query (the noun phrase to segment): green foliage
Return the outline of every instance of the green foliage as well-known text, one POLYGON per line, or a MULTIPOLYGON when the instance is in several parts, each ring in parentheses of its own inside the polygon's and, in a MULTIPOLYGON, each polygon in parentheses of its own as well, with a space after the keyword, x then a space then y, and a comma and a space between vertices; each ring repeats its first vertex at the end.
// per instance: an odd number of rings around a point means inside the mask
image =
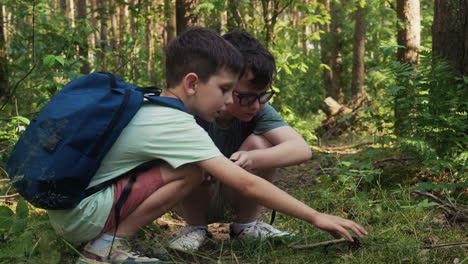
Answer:
POLYGON ((0 244, 0 263, 64 263, 60 258, 69 251, 55 234, 48 222, 47 216, 36 215, 31 212, 26 201, 22 198, 18 200, 15 210, 12 210, 10 206, 0 205, 0 238, 6 241, 0 244))
POLYGON ((466 99, 468 96, 466 88, 467 80, 456 77, 448 63, 435 58, 428 52, 422 52, 421 57, 421 63, 416 67, 396 62, 389 63, 386 67, 379 70, 375 69, 373 76, 380 78, 379 88, 383 89, 374 96, 376 106, 368 111, 369 117, 376 126, 377 133, 386 134, 380 138, 380 142, 394 144, 410 155, 420 158, 426 168, 431 168, 426 172, 432 175, 451 175, 441 183, 422 183, 419 188, 426 190, 439 190, 445 188, 452 190, 466 188, 466 169, 468 138, 466 134, 468 127, 468 111, 466 99))
MULTIPOLYGON (((6 119, 0 121, 0 146, 2 146, 2 149, 6 149, 5 153, 9 153, 9 150, 12 148, 19 138, 20 133, 25 130, 26 126, 29 125, 30 120, 25 117, 21 116, 13 116, 12 118, 6 119)), ((0 161, 2 161, 6 158, 2 154, 4 153, 0 153, 0 161)))

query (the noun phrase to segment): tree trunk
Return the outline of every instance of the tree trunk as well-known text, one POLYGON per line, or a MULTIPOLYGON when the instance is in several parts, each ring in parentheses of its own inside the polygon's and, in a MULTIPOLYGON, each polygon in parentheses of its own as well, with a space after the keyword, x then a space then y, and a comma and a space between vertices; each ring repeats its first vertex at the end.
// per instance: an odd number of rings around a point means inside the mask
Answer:
POLYGON ((177 34, 176 27, 177 27, 175 5, 173 0, 164 0, 165 11, 165 15, 168 19, 166 23, 166 45, 175 38, 177 34))
POLYGON ((334 1, 330 3, 328 0, 324 0, 324 5, 325 7, 331 15, 331 22, 329 25, 325 25, 322 29, 325 33, 321 38, 321 55, 323 63, 329 66, 329 69, 324 69, 323 75, 324 87, 327 93, 327 96, 330 96, 339 103, 343 103, 344 99, 343 86, 342 88, 344 74, 343 70, 342 61, 341 48, 343 44, 342 31, 342 8, 334 1))
POLYGON ((8 63, 6 47, 5 35, 4 26, 4 12, 5 10, 3 5, 0 5, 0 98, 3 99, 7 94, 9 90, 8 69, 8 63))
POLYGON ((187 29, 189 22, 189 18, 187 15, 187 11, 190 5, 189 1, 183 0, 176 0, 176 23, 177 35, 178 35, 183 32, 187 29))
POLYGON ((242 19, 239 13, 239 0, 228 0, 227 3, 227 27, 228 31, 233 31, 231 30, 239 29, 243 27, 242 19))
POLYGON ((364 80, 365 66, 364 60, 365 54, 366 30, 366 14, 365 9, 358 2, 357 7, 355 14, 355 29, 354 36, 353 59, 352 73, 351 92, 351 102, 355 102, 360 98, 363 93, 364 80))
POLYGON ((118 35, 117 31, 118 27, 117 18, 117 10, 114 1, 108 1, 108 5, 110 24, 110 35, 111 33, 110 40, 110 44, 112 48, 112 50, 115 50, 119 48, 118 35))
MULTIPOLYGON (((399 48, 397 54, 397 59, 402 63, 407 63, 414 65, 418 63, 419 57, 417 52, 420 46, 420 33, 421 29, 420 22, 420 5, 419 0, 397 0, 397 15, 399 19, 397 36, 398 44, 406 48, 399 48)), ((401 135, 403 131, 403 121, 408 118, 408 110, 404 109, 399 102, 408 97, 407 91, 403 89, 397 92, 395 96, 394 109, 395 122, 394 127, 394 131, 396 135, 401 135)))
POLYGON ((120 3, 119 6, 119 46, 122 47, 124 43, 124 37, 127 30, 126 21, 126 20, 128 16, 128 9, 126 3, 125 5, 125 1, 122 2, 124 3, 120 3))
POLYGON ((397 15, 399 19, 398 28, 398 36, 397 34, 398 45, 404 46, 406 48, 399 48, 397 54, 397 60, 403 63, 417 64, 419 60, 418 51, 420 47, 421 22, 420 13, 420 4, 419 0, 397 0, 397 15))
MULTIPOLYGON (((89 48, 88 39, 90 38, 86 38, 79 46, 79 54, 82 65, 80 71, 80 72, 84 74, 88 74, 90 72, 90 68, 88 52, 89 48)), ((84 26, 87 22, 87 0, 78 0, 77 15, 79 25, 80 24, 84 26)))
POLYGON ((100 22, 98 19, 99 14, 97 11, 98 7, 97 4, 97 0, 90 0, 91 16, 92 25, 97 30, 93 30, 92 34, 90 37, 91 42, 90 40, 91 49, 96 52, 95 56, 91 56, 90 59, 91 65, 95 66, 97 64, 95 59, 96 57, 99 62, 103 56, 102 51, 98 49, 97 50, 98 42, 100 39, 99 29, 100 27, 100 22))
POLYGON ((467 76, 468 72, 468 0, 435 0, 434 11, 434 19, 432 27, 433 44, 432 49, 434 55, 447 59, 453 66, 457 74, 467 76))
POLYGON ((67 0, 66 5, 66 16, 68 20, 69 24, 72 27, 70 28, 75 28, 75 5, 74 0, 67 0))
POLYGON ((154 65, 154 49, 155 51, 153 27, 154 23, 154 16, 152 15, 153 9, 151 5, 148 5, 146 8, 147 13, 146 16, 145 27, 147 51, 147 62, 146 60, 147 65, 146 69, 147 73, 147 76, 151 82, 155 82, 155 77, 153 69, 154 65))
POLYGON ((102 2, 98 0, 97 2, 98 6, 102 13, 98 15, 101 17, 100 22, 100 42, 99 63, 101 64, 102 68, 100 68, 104 71, 107 71, 106 55, 106 46, 108 45, 107 40, 108 40, 107 35, 107 12, 106 7, 107 9, 106 3, 102 2))

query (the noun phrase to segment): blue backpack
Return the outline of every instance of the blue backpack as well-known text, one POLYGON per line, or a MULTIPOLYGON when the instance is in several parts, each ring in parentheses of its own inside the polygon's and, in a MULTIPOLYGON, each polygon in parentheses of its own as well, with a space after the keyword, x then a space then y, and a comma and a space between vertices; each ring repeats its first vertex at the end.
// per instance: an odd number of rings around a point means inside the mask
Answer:
POLYGON ((70 82, 47 103, 35 119, 33 119, 15 146, 7 162, 6 168, 13 185, 22 196, 36 207, 47 209, 67 209, 75 207, 83 198, 114 182, 108 182, 88 190, 87 188, 92 178, 99 167, 102 160, 122 131, 145 101, 186 111, 182 101, 173 98, 159 97, 160 90, 139 87, 125 82, 118 76, 108 73, 93 73, 79 78, 70 82))

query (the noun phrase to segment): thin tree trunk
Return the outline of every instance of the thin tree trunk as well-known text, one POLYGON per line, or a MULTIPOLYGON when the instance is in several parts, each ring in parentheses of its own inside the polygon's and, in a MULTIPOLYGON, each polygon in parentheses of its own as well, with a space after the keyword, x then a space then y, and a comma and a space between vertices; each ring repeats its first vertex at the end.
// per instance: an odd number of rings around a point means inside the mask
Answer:
POLYGON ((397 38, 398 42, 398 45, 404 46, 406 48, 399 48, 397 54, 397 60, 403 63, 417 64, 419 60, 418 51, 420 47, 421 21, 420 23, 420 4, 419 0, 397 0, 397 14, 400 21, 399 22, 398 34, 397 38))
POLYGON ((97 4, 97 0, 90 0, 91 16, 91 18, 92 24, 95 30, 93 30, 92 34, 90 37, 90 42, 91 48, 94 52, 95 50, 95 55, 90 57, 90 59, 91 65, 95 66, 97 64, 96 62, 96 58, 99 62, 103 56, 103 51, 99 49, 98 48, 98 41, 100 41, 100 36, 99 32, 100 26, 100 22, 98 19, 99 14, 97 11, 98 7, 97 4))
POLYGON ((239 13, 239 0, 228 0, 227 3, 227 16, 228 14, 227 21, 227 27, 228 31, 233 31, 231 30, 242 28, 243 23, 239 13))
POLYGON ((189 22, 189 18, 187 15, 188 9, 190 5, 189 1, 183 0, 176 0, 176 29, 177 35, 181 33, 187 29, 189 22))
POLYGON ((108 1, 108 5, 110 24, 110 32, 111 36, 110 40, 110 44, 113 50, 115 50, 119 48, 118 44, 118 37, 117 30, 118 26, 117 21, 117 13, 116 6, 114 1, 108 1))
MULTIPOLYGON (((89 46, 88 42, 89 38, 86 38, 80 46, 79 44, 79 52, 80 58, 82 65, 80 71, 80 72, 84 74, 88 74, 90 71, 90 67, 88 54, 89 46)), ((83 25, 87 23, 87 0, 78 0, 78 5, 77 9, 78 21, 79 24, 83 25)))
MULTIPOLYGON (((397 36, 398 44, 406 48, 399 48, 397 54, 397 59, 403 63, 408 63, 415 66, 419 61, 418 51, 420 46, 420 33, 421 29, 420 22, 420 5, 419 0, 397 0, 397 15, 399 19, 397 36)), ((409 115, 408 110, 403 107, 400 102, 404 99, 408 99, 408 91, 403 89, 396 92, 394 104, 394 114, 395 118, 394 129, 396 135, 400 135, 404 132, 403 122, 409 115)))
POLYGON ((434 19, 432 27, 433 44, 432 49, 434 55, 447 59, 453 66, 458 75, 468 75, 468 4, 468 0, 435 0, 434 13, 434 19))
POLYGON ((364 60, 365 52, 366 30, 366 13, 364 8, 358 3, 357 8, 355 12, 355 29, 354 36, 353 59, 352 73, 351 92, 351 101, 356 103, 363 93, 364 80, 365 66, 364 60))
POLYGON ((153 10, 151 5, 148 5, 146 8, 147 13, 146 16, 145 30, 147 50, 148 56, 146 69, 148 78, 153 82, 155 81, 154 70, 153 72, 154 60, 154 38, 153 31, 154 17, 151 15, 153 10))
POLYGON ((100 15, 101 19, 100 20, 100 53, 99 62, 102 67, 102 71, 107 71, 106 54, 106 46, 108 45, 107 30, 108 32, 107 22, 106 7, 107 7, 105 3, 98 0, 98 6, 102 12, 100 15))
POLYGON ((334 1, 330 3, 328 0, 324 0, 324 5, 331 15, 331 23, 323 28, 326 33, 322 36, 321 45, 321 55, 323 63, 329 66, 330 69, 324 69, 323 75, 324 87, 327 93, 327 96, 330 96, 339 103, 342 104, 344 100, 343 84, 344 73, 342 63, 342 56, 341 49, 343 44, 342 31, 342 9, 340 5, 334 1))
POLYGON ((126 20, 128 16, 128 9, 125 3, 125 1, 122 2, 124 3, 120 3, 119 8, 119 46, 122 47, 124 42, 124 37, 127 30, 126 24, 126 20))
POLYGON ((166 41, 165 45, 166 45, 176 37, 177 33, 176 26, 177 28, 176 19, 176 8, 174 0, 164 0, 165 12, 165 14, 168 19, 166 23, 166 41))
POLYGON ((66 5, 66 16, 68 20, 69 24, 72 27, 70 28, 74 28, 76 27, 75 22, 75 4, 74 0, 67 0, 66 5))
POLYGON ((6 47, 5 35, 4 24, 4 11, 6 10, 2 4, 0 7, 0 98, 6 97, 9 90, 8 69, 8 63, 6 47))

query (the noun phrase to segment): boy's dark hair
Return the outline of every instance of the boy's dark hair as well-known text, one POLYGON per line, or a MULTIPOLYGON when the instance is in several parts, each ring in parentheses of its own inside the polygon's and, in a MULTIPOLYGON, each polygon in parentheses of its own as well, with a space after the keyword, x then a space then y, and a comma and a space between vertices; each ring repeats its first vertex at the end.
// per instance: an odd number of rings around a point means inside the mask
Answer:
POLYGON ((238 50, 216 33, 203 27, 192 27, 182 33, 170 42, 165 51, 166 55, 166 80, 168 89, 178 85, 185 75, 191 72, 196 73, 202 82, 206 82, 215 74, 222 69, 229 71, 233 73, 242 75, 244 67, 242 56, 238 50))
POLYGON ((258 40, 247 32, 238 30, 234 30, 223 35, 223 38, 230 42, 233 45, 242 53, 246 65, 245 68, 245 73, 252 72, 254 77, 251 81, 255 89, 262 90, 271 84, 276 73, 276 66, 274 57, 258 40))

